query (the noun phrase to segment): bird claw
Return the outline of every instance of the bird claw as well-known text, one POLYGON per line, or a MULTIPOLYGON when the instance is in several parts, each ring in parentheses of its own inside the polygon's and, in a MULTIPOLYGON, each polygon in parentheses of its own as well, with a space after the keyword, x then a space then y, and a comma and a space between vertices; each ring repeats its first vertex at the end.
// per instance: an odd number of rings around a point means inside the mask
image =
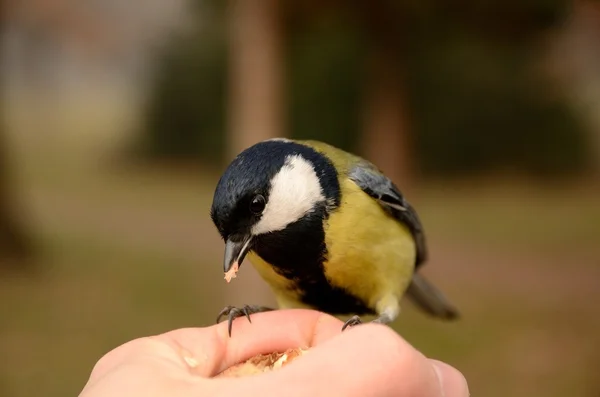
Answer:
POLYGON ((227 306, 221 310, 216 319, 216 323, 219 323, 223 317, 227 317, 228 323, 228 333, 231 338, 233 321, 237 318, 245 316, 250 323, 252 322, 250 315, 261 312, 268 311, 272 310, 272 309, 260 306, 250 305, 245 305, 240 308, 233 306, 227 306))
POLYGON ((355 315, 356 316, 353 316, 345 322, 342 328, 342 333, 346 328, 350 327, 353 327, 357 325, 359 325, 363 323, 359 316, 355 315))

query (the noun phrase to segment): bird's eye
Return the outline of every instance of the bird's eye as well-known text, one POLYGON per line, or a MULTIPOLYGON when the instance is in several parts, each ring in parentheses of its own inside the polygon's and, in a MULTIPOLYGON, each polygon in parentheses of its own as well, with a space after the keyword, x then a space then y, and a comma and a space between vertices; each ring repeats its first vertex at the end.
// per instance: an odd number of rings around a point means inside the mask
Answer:
POLYGON ((258 215, 262 213, 265 207, 266 203, 264 196, 260 195, 256 195, 252 200, 250 204, 250 210, 253 214, 258 215))

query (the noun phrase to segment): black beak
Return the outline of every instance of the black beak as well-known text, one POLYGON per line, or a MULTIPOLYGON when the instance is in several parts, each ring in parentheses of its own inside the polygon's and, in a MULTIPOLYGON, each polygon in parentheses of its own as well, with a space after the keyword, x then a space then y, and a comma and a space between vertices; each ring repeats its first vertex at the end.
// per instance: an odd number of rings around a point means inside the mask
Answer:
POLYGON ((229 239, 226 242, 224 258, 224 272, 226 273, 236 264, 238 267, 242 263, 246 255, 251 247, 251 242, 252 236, 248 236, 239 242, 235 242, 229 239))

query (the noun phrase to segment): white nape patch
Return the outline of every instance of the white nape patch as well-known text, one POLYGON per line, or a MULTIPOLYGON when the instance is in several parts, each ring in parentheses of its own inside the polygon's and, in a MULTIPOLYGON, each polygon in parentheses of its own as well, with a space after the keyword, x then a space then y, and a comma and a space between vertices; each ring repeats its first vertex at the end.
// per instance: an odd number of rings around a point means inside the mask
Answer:
POLYGON ((291 140, 287 138, 280 137, 276 137, 276 138, 267 139, 266 141, 274 141, 287 142, 291 142, 291 140))
POLYGON ((255 235, 282 230, 288 225, 300 219, 314 208, 317 203, 325 201, 317 175, 311 163, 298 154, 286 158, 284 166, 279 171, 271 180, 271 189, 265 209, 259 222, 253 228, 251 232, 255 235))

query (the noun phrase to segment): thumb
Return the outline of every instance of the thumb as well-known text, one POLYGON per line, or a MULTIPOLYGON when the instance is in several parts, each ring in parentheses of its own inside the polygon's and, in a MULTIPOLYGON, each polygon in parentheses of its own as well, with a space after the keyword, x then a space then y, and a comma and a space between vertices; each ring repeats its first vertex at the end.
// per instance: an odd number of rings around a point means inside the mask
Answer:
POLYGON ((445 397, 466 397, 470 396, 468 386, 465 378, 459 371, 447 364, 437 360, 429 360, 433 366, 438 378, 445 397))
MULTIPOLYGON (((347 331, 342 334, 312 348, 309 352, 284 368, 255 377, 238 378, 236 382, 222 383, 230 396, 242 392, 246 395, 261 395, 267 390, 280 392, 284 391, 286 396, 294 397, 307 396, 326 396, 337 395, 351 397, 362 397, 366 395, 377 397, 417 396, 428 397, 444 397, 440 384, 440 378, 431 362, 385 325, 365 324, 347 331)), ((462 397, 464 396, 446 394, 446 397, 462 397)))

